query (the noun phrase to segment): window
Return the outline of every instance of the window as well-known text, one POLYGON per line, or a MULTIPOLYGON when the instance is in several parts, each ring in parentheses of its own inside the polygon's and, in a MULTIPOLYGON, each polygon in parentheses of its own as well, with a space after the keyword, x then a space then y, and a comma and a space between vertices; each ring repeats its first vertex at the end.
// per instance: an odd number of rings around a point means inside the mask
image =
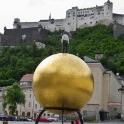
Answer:
POLYGON ((27 117, 30 117, 31 113, 30 115, 30 112, 27 112, 27 117))
POLYGON ((22 112, 22 116, 25 116, 25 112, 22 112))
POLYGON ((16 111, 16 115, 18 116, 18 111, 16 111))
POLYGON ((31 99, 31 95, 30 93, 30 97, 31 99))
POLYGON ((73 16, 75 16, 75 12, 73 12, 73 16))
POLYGON ((70 13, 67 13, 67 17, 69 18, 70 17, 70 13))
POLYGON ((94 16, 91 16, 90 19, 94 18, 94 16))
POLYGON ((35 109, 37 109, 37 104, 35 104, 35 109))
POLYGON ((34 112, 34 118, 38 117, 37 116, 36 112, 35 114, 34 112))
POLYGON ((29 101, 29 107, 31 107, 31 103, 29 101))

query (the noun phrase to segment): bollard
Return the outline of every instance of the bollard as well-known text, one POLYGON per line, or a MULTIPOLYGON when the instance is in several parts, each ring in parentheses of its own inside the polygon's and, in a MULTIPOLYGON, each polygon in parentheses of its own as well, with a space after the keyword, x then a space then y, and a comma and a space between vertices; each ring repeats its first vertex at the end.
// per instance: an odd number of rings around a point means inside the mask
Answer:
POLYGON ((3 124, 8 124, 8 121, 3 121, 3 124))

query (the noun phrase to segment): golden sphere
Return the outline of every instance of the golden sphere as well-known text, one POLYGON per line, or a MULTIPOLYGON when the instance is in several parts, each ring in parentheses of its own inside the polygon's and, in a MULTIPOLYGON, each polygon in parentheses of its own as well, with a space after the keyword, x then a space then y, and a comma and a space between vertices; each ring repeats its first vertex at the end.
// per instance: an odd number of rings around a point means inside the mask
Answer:
MULTIPOLYGON (((53 55, 45 59, 39 64, 34 73, 33 80, 33 91, 37 101, 45 108, 52 107, 64 108, 75 109, 79 109, 81 108, 87 103, 91 96, 93 92, 94 86, 92 73, 87 65, 83 60, 76 56, 71 54, 65 53, 61 53, 53 55)), ((59 113, 59 111, 53 111, 51 112, 58 113, 59 113)))

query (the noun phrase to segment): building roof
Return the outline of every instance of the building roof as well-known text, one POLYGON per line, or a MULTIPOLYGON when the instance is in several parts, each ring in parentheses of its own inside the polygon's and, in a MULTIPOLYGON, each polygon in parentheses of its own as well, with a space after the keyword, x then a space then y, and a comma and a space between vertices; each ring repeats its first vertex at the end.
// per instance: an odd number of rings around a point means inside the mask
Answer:
POLYGON ((89 56, 84 56, 84 61, 87 63, 97 63, 99 62, 95 60, 88 57, 89 56))
POLYGON ((28 74, 24 75, 21 79, 20 82, 32 82, 33 80, 33 74, 28 74))
POLYGON ((120 16, 122 16, 123 18, 124 14, 113 13, 114 18, 115 17, 120 16))
POLYGON ((41 20, 38 22, 49 22, 49 20, 41 20))

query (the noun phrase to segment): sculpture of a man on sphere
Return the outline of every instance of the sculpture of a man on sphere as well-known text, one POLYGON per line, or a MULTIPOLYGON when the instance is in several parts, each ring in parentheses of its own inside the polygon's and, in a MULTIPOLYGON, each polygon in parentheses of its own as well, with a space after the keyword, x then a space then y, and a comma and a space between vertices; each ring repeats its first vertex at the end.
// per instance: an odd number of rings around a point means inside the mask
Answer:
POLYGON ((61 39, 62 48, 62 52, 65 53, 69 52, 68 51, 69 43, 69 37, 68 32, 64 32, 61 39))

